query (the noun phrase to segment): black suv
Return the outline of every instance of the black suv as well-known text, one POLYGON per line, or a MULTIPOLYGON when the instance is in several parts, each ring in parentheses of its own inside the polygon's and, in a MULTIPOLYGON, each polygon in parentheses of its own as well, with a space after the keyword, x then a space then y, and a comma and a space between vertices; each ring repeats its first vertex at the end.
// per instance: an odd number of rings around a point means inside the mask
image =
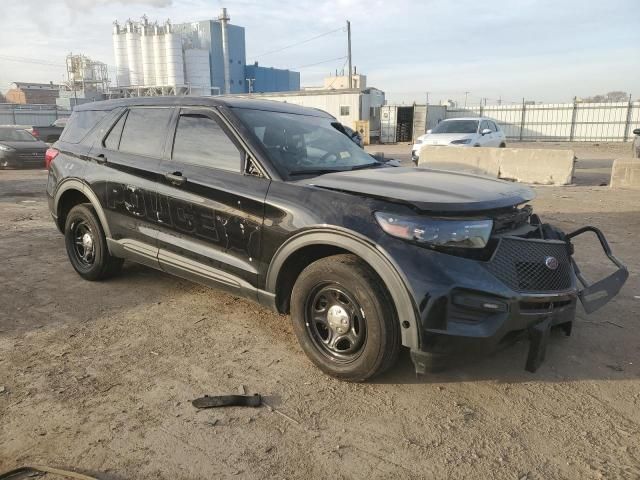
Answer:
POLYGON ((324 112, 283 103, 228 97, 151 97, 96 102, 77 107, 61 137, 47 157, 50 166, 47 191, 51 213, 66 242, 67 253, 75 270, 87 280, 100 280, 118 271, 126 259, 249 298, 282 313, 291 313, 294 330, 307 356, 324 371, 339 378, 359 381, 381 372, 393 364, 402 345, 409 348, 417 373, 438 368, 455 357, 491 349, 518 332, 529 332, 531 339, 527 369, 534 371, 543 359, 550 327, 558 325, 569 334, 579 297, 590 312, 614 297, 628 276, 626 270, 611 253, 602 234, 590 226, 568 235, 541 221, 527 204, 535 195, 524 185, 452 172, 390 166, 359 149, 336 119, 324 112), (586 284, 572 258, 571 238, 589 229, 596 232, 609 258, 619 267, 615 274, 591 286, 586 284))

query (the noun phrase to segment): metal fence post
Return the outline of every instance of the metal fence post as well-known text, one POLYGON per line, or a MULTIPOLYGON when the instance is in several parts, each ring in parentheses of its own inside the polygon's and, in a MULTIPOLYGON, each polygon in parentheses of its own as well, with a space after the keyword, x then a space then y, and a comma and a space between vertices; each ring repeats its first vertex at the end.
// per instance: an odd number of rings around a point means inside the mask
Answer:
POLYGON ((570 142, 574 141, 577 112, 577 97, 574 96, 573 103, 572 112, 572 116, 570 130, 569 140, 570 142))
POLYGON ((525 123, 526 109, 526 105, 524 97, 522 103, 521 120, 519 136, 519 141, 523 141, 523 134, 525 123))
POLYGON ((13 124, 16 125, 17 125, 16 116, 16 109, 13 105, 11 111, 12 109, 13 124))
POLYGON ((628 141, 629 137, 629 133, 631 122, 631 115, 633 107, 632 97, 630 93, 627 108, 627 112, 625 126, 623 141, 625 142, 628 141))

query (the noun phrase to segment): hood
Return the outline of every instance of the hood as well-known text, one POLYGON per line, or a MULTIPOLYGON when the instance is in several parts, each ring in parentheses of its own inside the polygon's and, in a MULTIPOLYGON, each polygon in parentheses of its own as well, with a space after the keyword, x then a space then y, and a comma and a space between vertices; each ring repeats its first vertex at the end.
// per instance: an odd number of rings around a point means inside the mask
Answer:
POLYGON ((41 150, 39 149, 45 150, 48 148, 47 144, 43 142, 38 140, 39 141, 0 141, 0 144, 2 144, 12 148, 16 150, 41 150))
POLYGON ((444 212, 471 212, 508 207, 524 203, 533 199, 535 195, 532 189, 524 185, 470 174, 421 168, 400 167, 396 168, 381 168, 332 173, 306 180, 305 183, 319 187, 410 204, 421 210, 444 212))
POLYGON ((449 134, 427 134, 422 137, 422 145, 449 145, 452 141, 456 140, 460 140, 469 138, 473 139, 475 136, 475 134, 455 133, 449 134))

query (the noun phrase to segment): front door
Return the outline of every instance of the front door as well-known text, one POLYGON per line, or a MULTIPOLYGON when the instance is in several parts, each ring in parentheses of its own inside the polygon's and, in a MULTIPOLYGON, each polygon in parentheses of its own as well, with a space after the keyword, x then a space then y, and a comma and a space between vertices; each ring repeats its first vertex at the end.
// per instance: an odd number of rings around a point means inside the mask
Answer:
POLYGON ((161 196, 167 200, 171 222, 161 225, 158 236, 159 260, 163 269, 179 276, 250 296, 255 296, 258 274, 265 199, 270 181, 266 177, 244 174, 244 165, 247 154, 229 127, 214 108, 182 108, 175 122, 175 133, 162 166, 166 175, 161 196))

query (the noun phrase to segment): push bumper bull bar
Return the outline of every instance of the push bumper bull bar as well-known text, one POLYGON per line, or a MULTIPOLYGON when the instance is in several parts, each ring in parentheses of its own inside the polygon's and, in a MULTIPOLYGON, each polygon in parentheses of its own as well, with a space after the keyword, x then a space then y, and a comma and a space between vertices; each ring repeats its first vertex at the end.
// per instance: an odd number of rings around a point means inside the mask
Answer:
POLYGON ((614 256, 608 243, 604 235, 598 228, 591 226, 585 226, 566 235, 566 238, 569 243, 574 238, 587 232, 593 232, 597 237, 606 255, 611 262, 618 267, 617 271, 610 275, 592 284, 587 281, 582 274, 575 260, 571 257, 572 264, 577 278, 583 288, 578 291, 578 297, 587 313, 591 313, 599 309, 617 295, 629 276, 626 266, 614 256))
MULTIPOLYGON (((591 226, 586 226, 565 235, 571 253, 573 253, 573 247, 571 239, 588 232, 594 233, 598 239, 603 250, 608 258, 618 269, 610 275, 596 282, 591 284, 585 279, 572 254, 571 261, 576 277, 582 286, 577 293, 579 299, 586 313, 590 314, 602 307, 618 294, 627 279, 629 274, 625 265, 614 256, 604 234, 598 228, 591 226)), ((546 352, 552 322, 551 316, 532 326, 529 330, 530 346, 525 369, 531 372, 535 372, 544 360, 546 352)), ((571 331, 571 323, 565 326, 567 336, 571 331)))

